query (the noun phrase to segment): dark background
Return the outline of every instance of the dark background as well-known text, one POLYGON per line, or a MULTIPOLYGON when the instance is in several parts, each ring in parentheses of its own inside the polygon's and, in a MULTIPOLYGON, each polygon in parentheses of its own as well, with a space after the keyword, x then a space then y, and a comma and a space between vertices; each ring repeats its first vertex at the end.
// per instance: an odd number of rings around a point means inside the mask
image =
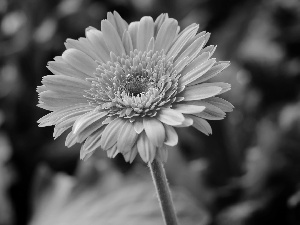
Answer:
MULTIPOLYGON (((46 63, 64 51, 64 41, 68 38, 76 39, 84 36, 85 27, 92 26, 100 29, 100 21, 105 18, 108 11, 118 11, 127 22, 135 21, 146 15, 156 18, 159 14, 165 12, 178 21, 182 29, 193 22, 200 23, 200 29, 213 33, 208 44, 218 45, 215 56, 219 60, 231 60, 231 66, 215 79, 233 84, 232 90, 223 97, 231 102, 236 108, 222 121, 211 121, 214 135, 207 137, 193 128, 178 129, 180 142, 176 150, 170 150, 170 156, 166 168, 171 186, 185 191, 208 219, 200 224, 221 225, 300 224, 300 95, 300 2, 296 0, 225 0, 108 0, 104 1, 88 0, 0 0, 0 225, 25 225, 52 209, 37 210, 36 206, 45 194, 56 196, 46 184, 59 175, 64 174, 62 180, 71 178, 79 183, 94 187, 90 183, 95 180, 102 185, 104 180, 98 180, 97 175, 102 176, 110 170, 122 177, 139 177, 136 172, 149 176, 145 165, 138 160, 132 165, 126 164, 121 156, 111 160, 100 154, 86 164, 98 169, 96 173, 91 167, 83 169, 79 160, 79 145, 70 150, 64 147, 64 136, 54 141, 52 137, 53 128, 38 128, 36 121, 47 112, 36 107, 37 101, 36 85, 40 85, 41 77, 51 73, 46 68, 46 63), (99 163, 106 165, 105 169, 99 167, 99 163)), ((75 221, 78 214, 69 209, 69 217, 75 221)), ((58 215, 52 213, 46 224, 58 215)), ((58 217, 61 224, 68 224, 58 217)), ((83 207, 81 213, 86 212, 83 207)))

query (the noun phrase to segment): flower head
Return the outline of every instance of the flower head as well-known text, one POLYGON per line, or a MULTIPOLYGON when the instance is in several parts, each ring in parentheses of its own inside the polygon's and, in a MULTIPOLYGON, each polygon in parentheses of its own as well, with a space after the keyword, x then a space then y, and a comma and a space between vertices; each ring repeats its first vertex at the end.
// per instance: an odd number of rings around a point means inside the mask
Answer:
POLYGON ((54 125, 54 139, 70 128, 71 130, 66 139, 66 146, 70 147, 76 143, 83 143, 81 149, 81 158, 88 158, 94 151, 100 147, 105 151, 109 157, 114 157, 117 153, 122 153, 126 161, 132 162, 138 153, 145 162, 152 162, 155 157, 162 161, 166 161, 167 157, 166 145, 173 146, 177 144, 178 137, 174 127, 180 127, 193 126, 207 135, 211 133, 211 128, 206 120, 218 120, 224 118, 226 112, 232 111, 233 106, 228 102, 216 96, 230 90, 230 84, 219 82, 205 82, 229 66, 229 62, 218 62, 211 56, 215 50, 214 46, 205 46, 211 34, 204 32, 197 33, 198 25, 192 24, 180 32, 178 22, 166 14, 161 14, 155 21, 150 17, 143 17, 140 21, 127 24, 118 13, 108 13, 108 19, 101 22, 101 31, 92 27, 86 28, 86 37, 78 40, 67 39, 65 44, 67 49, 62 55, 49 62, 48 68, 54 75, 45 76, 42 81, 43 85, 38 87, 39 97, 39 102, 38 106, 51 112, 39 120, 40 126, 49 126, 54 125))

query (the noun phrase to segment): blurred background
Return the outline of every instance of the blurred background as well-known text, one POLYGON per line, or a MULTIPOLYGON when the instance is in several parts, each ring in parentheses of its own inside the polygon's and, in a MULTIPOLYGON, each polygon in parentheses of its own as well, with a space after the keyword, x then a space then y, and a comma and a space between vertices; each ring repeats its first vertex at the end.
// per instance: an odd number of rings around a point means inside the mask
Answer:
POLYGON ((208 44, 219 45, 214 56, 219 60, 230 60, 233 64, 215 79, 233 84, 232 90, 223 97, 231 102, 236 107, 223 121, 210 121, 214 134, 208 137, 193 128, 179 128, 180 143, 174 150, 170 149, 166 169, 181 224, 218 225, 250 225, 271 224, 300 225, 300 4, 299 0, 115 0, 0 0, 0 225, 33 225, 132 224, 163 224, 147 166, 137 159, 133 165, 125 163, 121 156, 111 161, 101 151, 84 163, 79 161, 79 145, 68 150, 64 145, 65 135, 54 141, 52 137, 53 128, 38 128, 36 121, 48 112, 36 107, 37 101, 36 85, 40 85, 41 77, 52 73, 46 69, 46 63, 63 52, 66 38, 76 39, 84 36, 85 27, 92 26, 100 29, 100 21, 105 18, 108 11, 118 11, 127 22, 138 20, 145 15, 155 17, 164 12, 178 20, 182 29, 194 22, 200 24, 200 29, 213 33, 208 44))

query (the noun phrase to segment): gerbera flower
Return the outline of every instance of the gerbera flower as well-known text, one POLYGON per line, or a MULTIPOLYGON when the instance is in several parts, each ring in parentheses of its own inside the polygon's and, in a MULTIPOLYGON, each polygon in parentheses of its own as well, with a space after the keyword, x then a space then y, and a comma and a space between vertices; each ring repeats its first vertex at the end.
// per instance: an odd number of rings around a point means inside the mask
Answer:
POLYGON ((193 126, 207 135, 212 133, 211 127, 206 120, 218 120, 224 118, 226 112, 232 111, 233 106, 228 102, 216 96, 228 91, 231 87, 227 83, 207 81, 229 66, 229 62, 217 62, 215 58, 211 58, 216 46, 205 46, 209 38, 210 34, 203 31, 197 34, 198 24, 192 24, 180 32, 177 20, 169 18, 167 14, 161 14, 155 21, 150 17, 143 17, 140 21, 127 24, 118 13, 108 13, 107 20, 101 20, 101 31, 92 27, 86 28, 86 37, 78 40, 67 39, 65 44, 66 49, 61 56, 56 57, 48 65, 49 70, 54 74, 43 77, 42 81, 43 85, 38 87, 39 97, 39 107, 52 111, 38 121, 42 127, 54 125, 54 138, 60 136, 64 131, 71 129, 66 139, 66 146, 70 147, 76 143, 82 143, 81 152, 81 159, 89 157, 96 149, 102 148, 110 158, 121 152, 126 161, 132 162, 138 152, 144 162, 152 162, 155 157, 161 161, 166 161, 167 157, 166 145, 173 146, 177 144, 178 137, 174 127, 182 127, 193 126))

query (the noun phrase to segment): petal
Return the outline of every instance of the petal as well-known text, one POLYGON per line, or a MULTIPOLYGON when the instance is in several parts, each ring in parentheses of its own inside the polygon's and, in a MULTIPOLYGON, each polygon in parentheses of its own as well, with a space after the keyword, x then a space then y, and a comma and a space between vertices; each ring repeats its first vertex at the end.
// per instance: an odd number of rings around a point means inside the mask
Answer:
POLYGON ((175 61, 175 64, 177 60, 178 61, 182 60, 184 57, 188 56, 191 62, 194 59, 201 50, 205 44, 206 43, 208 34, 202 36, 197 38, 194 42, 185 49, 183 53, 179 54, 175 61))
POLYGON ((129 55, 132 50, 133 52, 133 46, 132 42, 131 37, 128 31, 125 31, 122 38, 122 42, 124 46, 126 54, 129 55))
POLYGON ((79 50, 91 57, 94 60, 99 60, 99 58, 93 49, 93 48, 90 43, 86 38, 79 38, 79 40, 69 39, 67 39, 65 45, 67 49, 74 48, 79 50))
POLYGON ((161 26, 167 18, 169 18, 167 13, 163 13, 159 15, 155 21, 154 28, 154 33, 155 37, 156 37, 159 30, 161 26))
POLYGON ((183 124, 177 125, 174 126, 177 127, 188 127, 192 125, 193 125, 193 120, 190 118, 186 116, 188 115, 185 115, 185 120, 181 123, 183 124))
POLYGON ((120 118, 117 118, 108 124, 103 132, 100 144, 103 149, 103 150, 107 150, 113 146, 117 141, 119 133, 126 121, 120 118))
POLYGON ((63 133, 68 129, 72 127, 71 126, 60 128, 59 129, 55 128, 54 129, 53 135, 54 141, 56 139, 63 133))
POLYGON ((193 85, 204 82, 220 73, 221 72, 225 69, 230 65, 230 62, 218 62, 206 73, 202 76, 198 78, 189 85, 193 85))
POLYGON ((199 113, 203 111, 205 108, 205 106, 193 105, 193 104, 189 102, 189 104, 177 104, 173 106, 173 109, 180 112, 180 113, 189 114, 199 113))
POLYGON ((157 119, 166 124, 171 125, 180 125, 184 120, 184 116, 179 112, 173 109, 169 108, 162 108, 159 112, 157 118, 157 119))
POLYGON ((116 156, 119 152, 117 148, 117 147, 116 143, 115 145, 106 151, 107 152, 107 156, 110 158, 115 158, 116 156))
POLYGON ((93 77, 93 73, 95 72, 98 65, 97 64, 93 59, 84 53, 76 49, 68 49, 62 54, 62 58, 70 65, 76 69, 91 77, 93 77))
POLYGON ((63 75, 49 75, 43 77, 42 82, 47 88, 48 90, 64 92, 80 92, 83 94, 85 94, 84 90, 86 90, 90 89, 91 86, 90 85, 87 81, 80 79, 63 75))
POLYGON ((114 15, 116 26, 118 32, 120 37, 122 37, 124 32, 124 31, 128 29, 128 23, 122 18, 118 12, 114 11, 114 15))
POLYGON ((205 101, 221 109, 222 111, 227 112, 232 112, 234 107, 231 103, 221 98, 217 97, 211 97, 213 98, 209 98, 205 100, 202 101, 205 101))
POLYGON ((180 77, 179 82, 180 85, 184 85, 185 86, 189 84, 197 79, 203 75, 213 66, 216 61, 215 59, 211 59, 200 65, 193 70, 186 74, 180 77))
POLYGON ((56 58, 57 61, 52 61, 48 62, 48 64, 47 68, 54 74, 60 75, 64 75, 81 79, 84 79, 90 76, 76 69, 67 63, 61 58, 61 60, 60 60, 56 58))
POLYGON ((208 98, 214 96, 218 94, 222 91, 222 88, 217 86, 213 86, 213 84, 210 86, 200 86, 201 84, 200 85, 190 86, 185 88, 184 91, 179 95, 183 97, 184 97, 184 101, 198 100, 208 98))
POLYGON ((167 58, 173 57, 175 58, 179 52, 180 52, 183 47, 191 38, 195 36, 199 27, 199 25, 195 24, 191 24, 191 25, 187 27, 180 33, 170 49, 167 53, 167 58))
POLYGON ((132 150, 127 153, 123 153, 123 156, 126 162, 132 163, 136 156, 138 151, 137 149, 137 145, 135 144, 132 148, 132 150))
MULTIPOLYGON (((210 83, 203 83, 195 85, 194 86, 199 86, 197 87, 202 88, 204 88, 214 86, 221 88, 220 94, 219 92, 218 95, 219 95, 228 91, 231 89, 231 84, 230 84, 223 82, 212 82, 210 83)), ((193 86, 189 86, 185 89, 188 89, 192 87, 193 87, 193 86)))
POLYGON ((101 23, 101 27, 103 34, 104 39, 106 44, 107 45, 109 50, 113 52, 118 56, 120 56, 123 54, 125 54, 125 51, 120 37, 116 30, 110 22, 106 20, 102 20, 101 23))
POLYGON ((137 47, 137 39, 139 24, 139 22, 133 22, 129 24, 128 29, 129 33, 131 37, 133 48, 134 49, 138 48, 137 47))
POLYGON ((223 114, 219 114, 213 111, 203 111, 203 112, 195 114, 193 114, 204 119, 209 120, 221 120, 225 118, 226 115, 222 110, 223 114))
POLYGON ((207 121, 203 119, 196 116, 194 116, 190 115, 190 116, 193 120, 194 121, 193 126, 197 129, 203 133, 207 135, 212 134, 212 130, 211 127, 207 121))
POLYGON ((135 120, 134 125, 134 129, 138 135, 139 134, 144 130, 144 128, 143 121, 139 119, 138 119, 136 120, 135 120))
POLYGON ((86 155, 90 153, 95 151, 96 149, 100 147, 100 143, 101 137, 103 133, 104 127, 102 127, 102 128, 98 130, 88 137, 82 147, 80 153, 80 157, 81 159, 85 158, 86 155))
POLYGON ((77 136, 74 134, 72 133, 74 132, 70 132, 67 136, 65 142, 65 146, 67 146, 69 148, 75 144, 76 144, 77 140, 77 136))
MULTIPOLYGON (((92 107, 87 103, 83 104, 78 104, 71 106, 64 107, 57 110, 44 116, 37 121, 39 123, 43 123, 47 122, 51 120, 54 121, 61 118, 66 115, 75 111, 78 111, 82 109, 87 109, 87 111, 90 111, 94 109, 94 107, 92 107)), ((52 126, 54 124, 53 122, 52 126)))
POLYGON ((164 124, 166 135, 165 142, 164 142, 166 145, 173 146, 177 145, 178 141, 178 136, 176 131, 173 127, 166 124, 164 124))
POLYGON ((146 52, 147 50, 147 52, 155 50, 154 49, 154 43, 155 45, 154 37, 152 37, 149 42, 147 48, 146 52))
POLYGON ((107 112, 99 112, 98 110, 94 110, 90 112, 86 114, 85 114, 76 120, 76 121, 73 126, 73 132, 74 134, 78 134, 81 133, 81 132, 92 124, 98 121, 99 120, 103 121, 104 120, 106 115, 107 115, 107 112))
POLYGON ((102 32, 94 28, 90 27, 88 28, 87 28, 85 33, 88 40, 91 44, 91 45, 94 49, 95 52, 101 60, 102 62, 106 62, 110 60, 110 53, 104 39, 104 36, 102 32))
POLYGON ((173 42, 177 34, 177 30, 178 24, 177 20, 169 18, 167 19, 166 19, 160 28, 157 35, 155 42, 155 46, 154 50, 157 51, 164 49, 164 50, 166 53, 173 42))
POLYGON ((55 122, 55 128, 58 129, 65 127, 68 127, 74 124, 74 123, 78 118, 84 114, 85 114, 91 111, 87 109, 83 109, 79 110, 73 111, 61 117, 57 120, 55 122))
POLYGON ((117 143, 117 147, 120 153, 127 153, 131 151, 132 149, 132 148, 136 142, 138 136, 139 135, 135 132, 133 123, 127 121, 120 130, 117 143))
POLYGON ((142 52, 147 50, 147 47, 150 40, 153 37, 154 33, 154 22, 152 18, 153 17, 145 16, 140 20, 137 37, 137 49, 142 52))
POLYGON ((56 92, 50 91, 46 91, 39 94, 39 103, 43 103, 49 106, 58 107, 64 107, 80 103, 87 103, 87 99, 84 97, 76 94, 72 95, 64 95, 56 92))
POLYGON ((148 138, 145 132, 144 132, 140 134, 138 139, 137 141, 137 145, 138 151, 140 155, 144 162, 149 163, 147 162, 152 162, 155 157, 156 151, 156 147, 151 142, 148 138))
POLYGON ((197 101, 193 101, 189 102, 189 104, 193 104, 201 106, 205 106, 205 110, 202 112, 196 114, 196 116, 206 119, 213 120, 218 120, 223 119, 226 115, 226 113, 221 110, 221 109, 214 105, 209 103, 204 100, 201 100, 197 101))
POLYGON ((181 73, 181 75, 184 74, 180 72, 184 69, 182 68, 185 68, 188 63, 189 59, 189 57, 186 57, 184 58, 180 61, 175 64, 174 62, 174 69, 178 72, 176 73, 181 73))
POLYGON ((160 147, 163 145, 165 138, 165 130, 163 124, 158 120, 154 118, 144 117, 143 122, 144 128, 148 138, 156 147, 160 147))
POLYGON ((208 60, 210 56, 208 52, 206 52, 200 55, 191 62, 182 70, 181 74, 184 75, 188 73, 204 63, 208 60))

